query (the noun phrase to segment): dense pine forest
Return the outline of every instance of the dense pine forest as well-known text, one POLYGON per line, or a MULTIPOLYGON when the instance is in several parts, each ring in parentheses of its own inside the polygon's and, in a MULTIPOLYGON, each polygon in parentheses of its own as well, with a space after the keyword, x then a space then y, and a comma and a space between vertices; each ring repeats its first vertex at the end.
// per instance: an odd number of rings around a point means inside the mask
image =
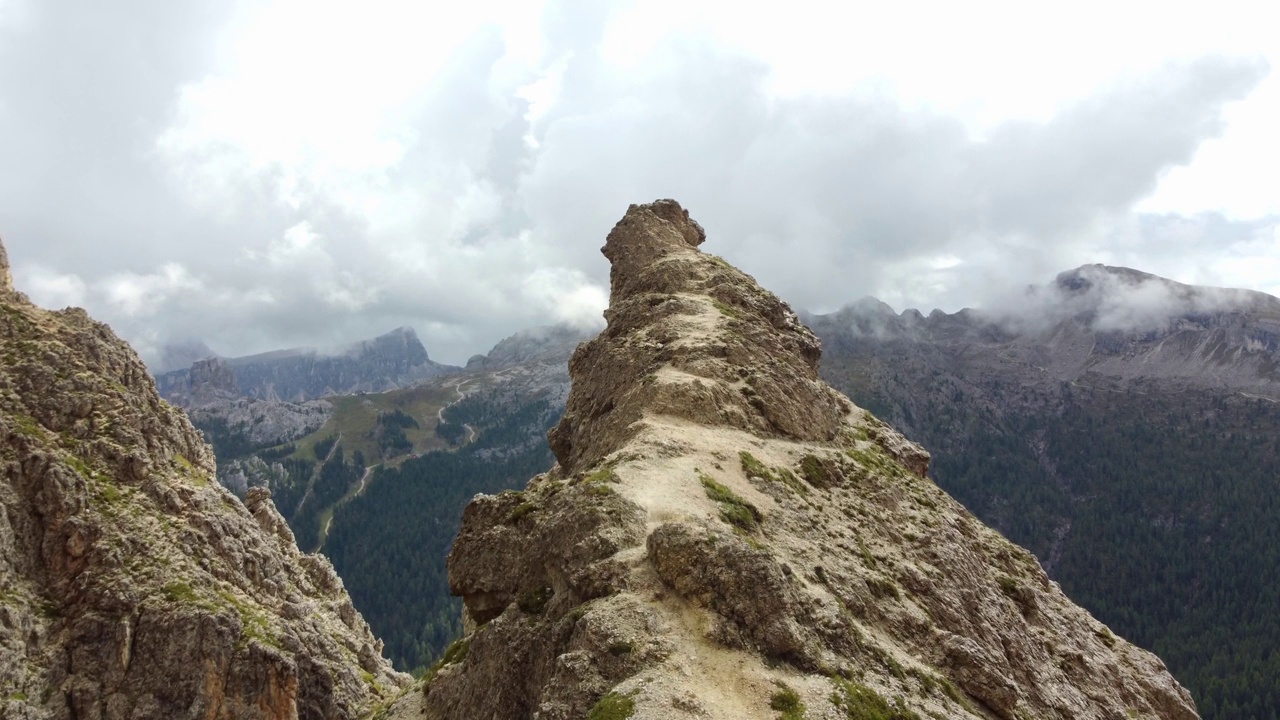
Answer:
POLYGON ((926 390, 905 376, 876 387, 856 379, 847 369, 828 372, 861 405, 882 417, 911 427, 914 438, 933 452, 932 475, 940 485, 984 520, 1034 552, 1070 597, 1129 640, 1156 652, 1189 690, 1206 720, 1277 720, 1280 716, 1280 457, 1280 406, 1267 400, 1202 392, 1118 391, 1070 385, 1042 389, 983 387, 986 403, 943 376, 933 376, 926 390))
POLYGON ((445 561, 460 524, 463 508, 475 494, 523 488, 531 477, 550 468, 553 461, 544 437, 563 409, 541 399, 530 402, 501 402, 489 396, 473 396, 446 411, 446 420, 456 428, 468 423, 479 432, 475 441, 456 450, 431 452, 403 463, 399 468, 376 470, 367 491, 338 508, 323 552, 330 557, 360 611, 386 645, 386 654, 400 670, 419 670, 431 664, 461 632, 461 602, 449 594, 445 561))

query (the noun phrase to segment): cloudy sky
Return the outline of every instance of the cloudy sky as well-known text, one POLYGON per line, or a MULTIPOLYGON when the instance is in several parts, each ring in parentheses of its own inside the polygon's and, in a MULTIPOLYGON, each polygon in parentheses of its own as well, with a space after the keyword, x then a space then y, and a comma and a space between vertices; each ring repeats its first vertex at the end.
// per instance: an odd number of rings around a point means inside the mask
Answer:
POLYGON ((728 258, 799 308, 825 312, 870 293, 898 308, 971 307, 1089 261, 1127 265, 1187 282, 1280 292, 1280 23, 1256 2, 1202 4, 1195 12, 1165 3, 1071 2, 1046 11, 1037 3, 841 3, 800 0, 777 4, 684 0, 418 1, 0 0, 0 227, 19 287, 45 306, 84 305, 151 358, 166 341, 198 337, 228 356, 301 344, 324 346, 413 325, 436 359, 458 363, 516 329, 556 321, 599 322, 609 270, 597 248, 629 203, 677 197, 708 230, 707 250, 728 258))

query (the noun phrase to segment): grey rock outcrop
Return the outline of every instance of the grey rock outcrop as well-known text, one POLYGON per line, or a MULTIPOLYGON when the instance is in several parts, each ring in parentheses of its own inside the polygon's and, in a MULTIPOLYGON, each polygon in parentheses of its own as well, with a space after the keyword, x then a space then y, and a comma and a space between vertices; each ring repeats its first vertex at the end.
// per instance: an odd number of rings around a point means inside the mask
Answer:
POLYGON ((333 414, 333 404, 327 400, 319 400, 302 403, 287 403, 238 398, 230 400, 219 400, 188 410, 188 414, 197 426, 205 426, 213 421, 223 423, 229 431, 239 434, 253 445, 259 447, 289 442, 306 435, 322 427, 333 414))
POLYGON ((358 718, 395 693, 408 679, 394 672, 325 558, 300 554, 285 523, 263 491, 251 491, 246 506, 215 482, 212 453, 181 412, 161 400, 145 367, 129 347, 80 309, 45 312, 8 287, 0 289, 0 582, 0 716, 7 718, 358 718))
POLYGON ((234 374, 228 364, 221 358, 214 357, 195 361, 190 367, 190 392, 192 405, 198 407, 222 400, 229 400, 239 397, 241 393, 234 374))
POLYGON ((519 493, 477 497, 468 508, 448 563, 451 589, 463 598, 469 632, 423 685, 391 707, 391 717, 571 720, 588 717, 679 718, 775 718, 782 702, 809 707, 807 717, 862 717, 867 707, 895 718, 1196 719, 1194 703, 1155 657, 1123 641, 1067 599, 1030 554, 986 528, 924 476, 929 455, 817 379, 818 343, 784 303, 720 259, 697 250, 705 234, 673 200, 631 207, 603 248, 613 267, 608 329, 574 353, 568 413, 549 438, 560 464, 519 493))

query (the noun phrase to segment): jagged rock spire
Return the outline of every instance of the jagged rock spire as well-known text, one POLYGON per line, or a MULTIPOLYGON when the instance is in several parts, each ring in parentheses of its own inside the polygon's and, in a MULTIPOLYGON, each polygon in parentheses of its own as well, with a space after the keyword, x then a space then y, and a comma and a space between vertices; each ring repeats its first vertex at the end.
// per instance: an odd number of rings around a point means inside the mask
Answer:
POLYGON ((610 233, 602 252, 612 262, 610 307, 606 312, 607 328, 598 338, 579 347, 570 364, 573 386, 564 418, 548 437, 553 451, 563 468, 573 471, 613 452, 639 429, 637 425, 646 414, 669 415, 700 424, 734 427, 765 437, 784 437, 796 440, 826 441, 834 438, 850 405, 818 378, 819 340, 800 323, 792 309, 748 276, 717 257, 698 251, 706 233, 675 200, 661 200, 645 205, 632 205, 610 233))
POLYGON ((1089 720, 1131 717, 1194 720, 1194 704, 1156 657, 1121 640, 1064 596, 1031 555, 984 526, 926 477, 927 453, 825 385, 816 377, 819 345, 784 303, 720 259, 698 251, 704 232, 674 200, 630 207, 603 247, 612 264, 611 304, 604 333, 575 352, 570 368, 573 384, 565 418, 548 436, 560 465, 531 480, 525 492, 477 497, 467 508, 448 563, 451 591, 463 599, 469 634, 417 692, 398 702, 388 715, 394 720, 482 717, 494 720, 574 720, 585 717, 630 717, 634 720, 771 718, 785 705, 807 717, 858 716, 1089 720))

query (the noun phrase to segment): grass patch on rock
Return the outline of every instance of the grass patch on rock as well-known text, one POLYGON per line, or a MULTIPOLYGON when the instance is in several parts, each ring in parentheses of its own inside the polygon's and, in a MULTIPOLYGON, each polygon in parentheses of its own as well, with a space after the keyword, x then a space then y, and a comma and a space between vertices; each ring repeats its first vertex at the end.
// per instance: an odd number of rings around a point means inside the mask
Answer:
POLYGON ((517 506, 510 514, 508 520, 509 523, 515 523, 532 512, 538 508, 535 504, 529 502, 524 502, 517 506))
POLYGON ((799 481, 795 474, 787 468, 768 468, 763 462, 756 458, 749 452, 744 450, 739 453, 741 468, 748 477, 755 477, 785 485, 800 494, 806 496, 809 492, 809 488, 799 481))
POLYGON ((778 720, 803 720, 806 707, 796 691, 781 681, 776 681, 775 685, 779 688, 771 695, 770 708, 780 713, 778 720))
POLYGON ((833 470, 832 464, 812 454, 807 454, 801 458, 800 467, 800 474, 809 485, 819 489, 826 489, 838 485, 840 479, 833 470))
POLYGON ((635 702, 632 696, 613 692, 609 692, 602 697, 592 708, 588 714, 586 720, 625 720, 633 716, 635 712, 635 702))
POLYGON ((429 694, 432 682, 438 673, 446 666, 461 663, 466 659, 469 649, 469 639, 461 638, 450 644, 441 656, 423 675, 423 694, 429 694))
POLYGON ((183 581, 171 581, 165 585, 162 589, 165 596, 170 602, 195 604, 199 599, 191 585, 183 581))
POLYGON ((737 310, 725 303, 719 300, 713 300, 713 303, 716 309, 723 315, 732 319, 736 319, 740 316, 737 310))
POLYGON ((763 515, 753 504, 734 493, 727 487, 705 474, 699 472, 699 478, 708 497, 719 505, 721 518, 736 528, 748 532, 754 532, 763 519, 763 515))
POLYGON ((874 690, 858 683, 834 677, 836 688, 831 697, 831 702, 838 710, 843 711, 849 720, 922 720, 918 714, 906 707, 900 696, 893 705, 874 690))

